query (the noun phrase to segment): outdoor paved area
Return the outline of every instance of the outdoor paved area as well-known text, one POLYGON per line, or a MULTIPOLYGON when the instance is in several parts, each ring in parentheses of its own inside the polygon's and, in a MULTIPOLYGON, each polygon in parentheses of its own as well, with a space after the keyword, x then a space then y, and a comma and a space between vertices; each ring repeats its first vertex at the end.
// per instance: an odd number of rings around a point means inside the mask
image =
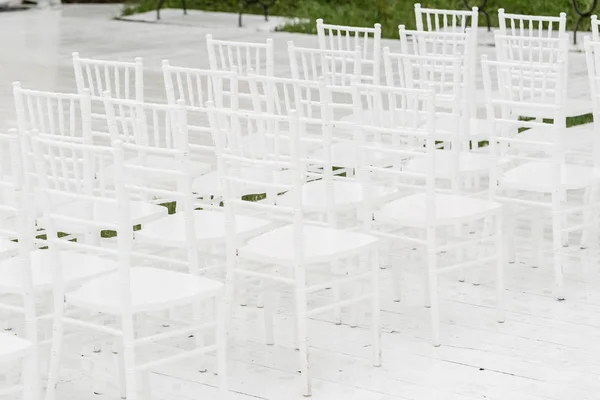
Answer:
MULTIPOLYGON (((429 314, 422 304, 421 271, 409 263, 403 266, 402 302, 393 302, 390 269, 383 270, 383 367, 370 367, 370 332, 365 327, 367 318, 356 328, 334 325, 328 317, 318 317, 309 324, 315 400, 586 400, 598 400, 600 391, 600 270, 590 259, 598 259, 595 249, 581 250, 576 247, 568 249, 573 255, 565 269, 566 302, 558 302, 551 296, 552 276, 549 251, 545 267, 533 268, 528 265, 527 231, 520 243, 518 262, 507 268, 507 320, 503 325, 495 322, 494 271, 481 271, 480 286, 472 285, 473 277, 461 284, 454 276, 443 276, 440 283, 442 330, 442 347, 434 348, 429 341, 429 314)), ((128 22, 112 20, 119 10, 114 6, 66 6, 60 11, 37 11, 0 14, 0 130, 15 126, 11 82, 19 79, 25 88, 71 92, 75 90, 70 54, 76 50, 84 57, 118 60, 130 60, 142 56, 146 67, 145 88, 147 101, 160 101, 164 99, 160 61, 168 58, 173 65, 208 68, 204 35, 211 33, 218 39, 262 41, 269 37, 274 38, 277 75, 289 76, 287 42, 292 39, 298 46, 316 46, 316 37, 300 34, 259 32, 251 28, 240 29, 234 24, 215 29, 202 27, 128 22)), ((282 293, 276 324, 276 345, 263 345, 262 311, 253 303, 236 309, 229 353, 229 374, 232 400, 270 399, 285 400, 301 398, 289 311, 291 298, 290 293, 282 293)), ((117 399, 116 360, 107 342, 100 353, 93 353, 91 345, 70 346, 59 394, 59 400, 86 400, 117 399), (88 366, 94 359, 98 367, 93 373, 88 366), (100 382, 92 388, 91 374, 100 382)), ((154 370, 151 377, 157 400, 216 399, 214 366, 209 359, 207 373, 198 373, 191 365, 179 364, 154 370)), ((571 95, 587 96, 585 61, 581 54, 571 53, 571 95)), ((167 346, 155 345, 149 351, 149 355, 167 351, 167 346)), ((398 42, 386 39, 383 44, 397 50, 398 42)), ((492 54, 494 49, 483 46, 480 51, 492 54)))

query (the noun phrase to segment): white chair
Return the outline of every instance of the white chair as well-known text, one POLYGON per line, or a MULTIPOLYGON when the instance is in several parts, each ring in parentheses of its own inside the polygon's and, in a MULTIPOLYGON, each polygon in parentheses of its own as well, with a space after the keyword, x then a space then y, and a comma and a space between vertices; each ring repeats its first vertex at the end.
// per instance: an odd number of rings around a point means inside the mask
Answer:
MULTIPOLYGON (((597 189, 600 177, 596 169, 567 162, 565 156, 566 151, 562 145, 560 132, 565 128, 564 102, 565 66, 562 62, 551 64, 491 62, 485 56, 482 60, 487 101, 488 118, 495 124, 490 141, 490 147, 493 159, 497 161, 501 157, 510 159, 514 162, 501 164, 496 161, 490 179, 491 198, 510 205, 509 235, 513 237, 514 226, 513 215, 517 206, 524 207, 539 225, 533 227, 535 237, 539 237, 543 231, 543 213, 551 214, 553 240, 552 245, 555 295, 560 301, 565 297, 563 284, 564 246, 568 246, 569 233, 586 229, 590 224, 586 222, 569 222, 575 219, 588 215, 592 202, 580 194, 592 192, 597 189), (545 141, 533 141, 521 138, 518 132, 524 128, 534 128, 545 129, 547 133, 545 141), (537 109, 554 123, 546 123, 536 120, 522 120, 523 110, 537 109), (499 88, 498 95, 492 96, 494 88, 499 88)), ((533 244, 533 265, 540 265, 539 246, 544 245, 538 241, 533 244)))
MULTIPOLYGON (((503 9, 498 9, 499 25, 499 29, 498 34, 505 37, 505 41, 511 36, 514 40, 518 37, 523 38, 530 38, 531 40, 527 42, 523 42, 511 41, 516 51, 517 46, 532 46, 528 51, 519 50, 519 58, 528 57, 530 52, 538 59, 543 52, 543 58, 548 57, 556 46, 550 41, 544 41, 540 39, 558 39, 562 42, 560 51, 564 53, 564 59, 562 53, 561 58, 568 65, 568 52, 569 48, 568 37, 566 30, 566 13, 562 13, 557 17, 510 14, 505 13, 503 9), (536 38, 541 40, 536 41, 536 38)), ((576 97, 570 94, 569 100, 566 104, 565 116, 580 116, 591 112, 587 98, 576 97)), ((592 18, 592 37, 594 34, 594 21, 592 18)), ((502 58, 497 59, 501 61, 509 61, 508 59, 502 58)), ((498 39, 496 36, 496 46, 498 46, 498 39)))
MULTIPOLYGON (((460 83, 462 87, 460 94, 462 101, 461 112, 461 129, 464 130, 465 138, 470 148, 476 149, 481 141, 485 141, 489 129, 486 119, 479 118, 478 107, 476 77, 477 63, 476 59, 477 51, 476 37, 472 28, 467 28, 464 32, 412 31, 406 30, 404 26, 400 24, 399 31, 401 46, 400 54, 424 57, 443 57, 450 58, 448 62, 457 57, 461 59, 460 83)), ((449 80, 452 74, 445 77, 442 73, 438 79, 442 78, 448 85, 453 85, 449 80)), ((437 104, 445 104, 448 100, 448 93, 438 100, 437 104)), ((437 121, 443 125, 447 124, 443 121, 437 121)), ((449 86, 448 92, 452 92, 451 87, 449 86)))
MULTIPOLYGON (((112 141, 120 141, 156 149, 171 149, 183 146, 191 151, 189 140, 187 120, 187 112, 181 101, 176 105, 137 102, 133 100, 113 99, 109 93, 105 93, 104 102, 110 136, 112 141)), ((159 152, 151 152, 147 154, 141 152, 136 159, 137 164, 157 167, 161 165, 167 169, 173 169, 173 157, 162 157, 159 152)), ((190 173, 195 177, 202 176, 211 170, 211 160, 206 160, 204 152, 197 154, 193 152, 190 155, 190 173)), ((112 170, 105 170, 105 179, 114 179, 116 172, 112 170)))
POLYGON ((144 101, 144 89, 143 76, 144 70, 142 58, 136 58, 134 62, 115 61, 81 58, 76 51, 72 55, 75 78, 78 93, 82 94, 86 89, 94 99, 101 99, 104 91, 110 91, 113 96, 120 99, 127 99, 140 101, 144 101))
POLYGON ((238 74, 243 76, 252 73, 270 76, 274 76, 274 56, 273 43, 272 39, 267 39, 265 43, 238 42, 213 39, 212 34, 206 34, 206 40, 210 69, 217 71, 230 71, 235 70, 238 74))
POLYGON ((35 226, 33 213, 28 206, 21 163, 21 157, 19 137, 16 131, 11 131, 7 134, 0 134, 0 155, 6 150, 6 158, 11 161, 8 167, 10 174, 5 174, 0 180, 0 295, 16 295, 21 298, 21 306, 0 302, 0 309, 24 316, 24 324, 18 323, 19 326, 24 325, 23 339, 8 333, 0 333, 0 368, 4 368, 20 359, 23 364, 21 376, 22 384, 0 388, 0 396, 21 393, 24 400, 39 400, 40 392, 38 365, 38 331, 35 296, 33 289, 30 265, 30 254, 34 247, 35 226), (5 265, 12 264, 15 268, 7 275, 5 265))
POLYGON ((423 31, 464 32, 467 28, 471 28, 475 33, 478 28, 479 9, 475 6, 470 10, 452 10, 424 8, 418 3, 414 5, 416 21, 416 26, 418 31, 423 31))
MULTIPOLYGON (((507 62, 556 64, 560 62, 565 63, 565 70, 561 73, 565 75, 562 79, 568 80, 568 38, 565 34, 557 38, 552 37, 522 36, 515 36, 496 33, 495 37, 496 43, 496 54, 499 61, 507 62)), ((560 134, 564 139, 565 146, 572 150, 582 149, 593 141, 593 128, 584 125, 562 130, 560 134)), ((565 104, 565 117, 571 115, 582 115, 590 112, 591 108, 588 99, 570 98, 568 92, 568 85, 565 85, 564 89, 567 100, 565 104)), ((543 129, 539 127, 524 132, 524 137, 531 140, 543 139, 543 129)), ((524 116, 539 118, 546 118, 542 109, 537 108, 535 113, 531 110, 522 110, 524 116)))
MULTIPOLYGON (((36 169, 39 176, 39 194, 44 196, 48 223, 48 242, 53 261, 49 263, 52 269, 54 298, 54 327, 47 399, 55 399, 63 347, 64 326, 68 324, 115 336, 121 358, 121 369, 125 382, 125 396, 131 400, 142 398, 147 399, 151 396, 148 373, 155 366, 216 351, 218 360, 219 383, 222 397, 226 392, 225 349, 226 333, 224 329, 220 298, 223 287, 221 283, 189 274, 148 267, 136 266, 132 260, 132 246, 136 221, 133 217, 129 198, 146 187, 126 183, 130 170, 165 174, 164 168, 143 166, 127 162, 124 155, 128 145, 115 143, 113 147, 93 146, 57 141, 46 135, 33 135, 32 142, 36 155, 36 169), (139 347, 157 341, 197 333, 204 330, 216 330, 216 344, 197 346, 192 350, 165 356, 160 359, 142 363, 135 360, 139 347), (66 251, 77 251, 83 257, 96 257, 104 266, 115 265, 118 270, 81 284, 77 289, 67 288, 64 283, 61 254, 66 251), (195 306, 191 324, 171 331, 137 337, 134 316, 189 305, 195 306), (91 245, 63 240, 57 237, 57 226, 66 221, 71 224, 113 230, 117 232, 117 247, 91 245), (53 208, 50 195, 54 192, 86 202, 88 213, 77 218, 63 215, 53 208), (95 183, 95 174, 107 162, 117 165, 120 172, 115 182, 115 190, 95 183), (116 326, 75 316, 65 311, 66 307, 112 316, 118 321, 116 326), (111 207, 115 213, 112 221, 96 221, 92 215, 94 208, 111 207), (214 318, 208 321, 200 319, 199 310, 204 302, 213 300, 215 304, 214 318), (143 395, 138 394, 136 374, 143 371, 143 395)), ((146 149, 170 155, 181 161, 179 172, 184 172, 187 162, 185 153, 176 149, 146 149)), ((87 262, 81 262, 78 267, 87 266, 87 262)))
POLYGON ((547 37, 547 38, 564 36, 566 33, 566 13, 561 13, 558 17, 515 14, 505 13, 505 9, 498 9, 499 31, 502 35, 536 37, 547 37))
POLYGON ((247 86, 245 93, 240 93, 237 74, 232 71, 220 71, 171 66, 167 60, 163 60, 163 73, 168 104, 177 105, 179 100, 183 100, 184 106, 187 111, 187 130, 189 134, 189 146, 192 152, 202 156, 209 167, 206 172, 194 180, 193 189, 197 195, 217 204, 221 201, 221 187, 216 166, 215 144, 213 140, 207 113, 206 102, 211 101, 220 106, 234 108, 253 108, 253 100, 247 86))
MULTIPOLYGON (((311 396, 311 381, 308 358, 308 339, 307 328, 308 318, 317 313, 329 311, 369 301, 372 305, 373 352, 375 365, 380 365, 379 278, 377 254, 377 238, 357 232, 332 229, 319 222, 311 223, 304 207, 302 186, 306 178, 307 163, 314 166, 315 159, 305 160, 299 149, 304 125, 296 113, 286 117, 264 113, 260 114, 212 108, 211 124, 218 135, 219 166, 224 181, 225 193, 225 209, 228 214, 227 291, 227 302, 231 306, 234 289, 242 277, 258 279, 289 287, 293 290, 295 299, 295 329, 300 358, 300 369, 303 382, 303 395, 311 396), (244 215, 244 210, 252 211, 273 221, 279 221, 281 225, 244 243, 234 233, 234 216, 244 215), (284 207, 277 202, 249 202, 240 200, 239 194, 245 185, 268 185, 276 192, 287 192, 293 201, 284 207), (315 297, 323 293, 326 288, 342 284, 357 284, 362 280, 369 288, 362 293, 353 292, 348 297, 339 301, 329 299, 329 304, 308 310, 308 296, 315 297), (264 141, 273 143, 262 154, 242 148, 239 141, 240 127, 250 130, 252 134, 263 135, 264 141), (238 172, 248 167, 264 170, 263 179, 256 181, 246 178, 238 172), (291 181, 280 180, 278 173, 283 170, 290 171, 291 181), (340 262, 340 269, 331 276, 328 266, 335 262, 340 262), (280 131, 286 132, 287 140, 278 144, 280 131), (291 147, 288 152, 280 153, 271 150, 287 146, 291 147), (358 258, 358 268, 351 265, 358 258)), ((272 313, 266 308, 266 318, 272 318, 272 313)), ((265 301, 265 307, 272 305, 272 301, 265 301)))
MULTIPOLYGON (((362 214, 365 228, 373 233, 389 240, 423 248, 426 264, 423 269, 426 283, 425 302, 431 312, 433 345, 440 346, 440 326, 438 288, 438 278, 439 274, 490 264, 495 265, 497 278, 496 287, 498 299, 498 322, 504 322, 503 281, 504 260, 503 251, 502 206, 495 202, 459 195, 436 183, 436 156, 435 95, 433 90, 408 89, 360 84, 355 86, 354 101, 357 125, 357 144, 360 154, 358 178, 365 188, 366 203, 362 214), (381 204, 368 195, 375 184, 380 185, 386 184, 397 189, 397 198, 381 204), (383 152, 396 155, 394 165, 384 168, 371 165, 365 160, 374 152, 383 152), (476 239, 455 229, 456 225, 467 226, 479 225, 486 234, 476 239), (423 159, 426 166, 424 171, 415 172, 404 170, 404 164, 418 158, 423 159), (386 138, 385 147, 371 146, 370 135, 381 135, 386 138), (460 249, 478 247, 472 258, 463 259, 460 249), (415 141, 424 142, 424 146, 414 146, 415 141), (428 123, 423 127, 423 118, 428 123)), ((452 153, 453 163, 449 165, 455 172, 458 168, 458 152, 456 148, 452 153)))
POLYGON ((373 28, 363 27, 356 27, 325 24, 322 19, 316 19, 317 31, 320 49, 325 50, 333 50, 354 51, 357 47, 361 48, 362 54, 362 69, 363 73, 362 78, 368 83, 379 83, 381 59, 381 25, 377 22, 373 28), (372 71, 371 77, 364 74, 368 71, 372 71))
POLYGON ((360 81, 362 78, 362 60, 360 47, 350 51, 344 50, 326 50, 311 48, 304 48, 295 46, 293 42, 289 40, 288 45, 288 52, 290 63, 292 78, 317 82, 323 77, 328 84, 339 86, 349 86, 355 81, 360 81))

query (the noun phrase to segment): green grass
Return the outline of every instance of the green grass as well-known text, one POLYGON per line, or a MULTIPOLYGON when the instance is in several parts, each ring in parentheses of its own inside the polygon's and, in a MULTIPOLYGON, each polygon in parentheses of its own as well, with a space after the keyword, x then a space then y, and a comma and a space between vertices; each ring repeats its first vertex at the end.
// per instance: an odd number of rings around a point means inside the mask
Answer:
MULTIPOLYGON (((377 22, 382 24, 382 36, 386 38, 397 38, 397 25, 405 24, 408 29, 414 29, 414 4, 419 1, 411 0, 276 0, 269 12, 273 15, 304 18, 309 21, 282 27, 284 31, 308 33, 316 33, 315 20, 322 17, 327 23, 357 26, 372 26, 377 22)), ((561 12, 566 12, 568 16, 568 28, 572 30, 576 22, 576 16, 571 5, 571 0, 489 0, 486 8, 491 18, 493 26, 497 26, 497 9, 503 7, 507 12, 540 15, 557 15, 561 12)), ((238 12, 239 8, 238 0, 188 0, 188 8, 209 11, 238 12)), ((124 15, 154 10, 158 0, 139 0, 141 1, 127 3, 122 11, 124 15)), ((455 9, 464 9, 462 0, 420 0, 424 7, 455 9)), ((164 8, 181 8, 181 0, 165 0, 164 8)), ((581 10, 588 10, 593 0, 577 0, 581 10)), ((262 14, 262 8, 258 6, 249 6, 246 13, 262 14)), ((580 30, 589 29, 589 20, 582 23, 580 30)), ((480 15, 480 25, 485 25, 485 18, 480 15)), ((471 5, 480 1, 470 1, 471 5)))

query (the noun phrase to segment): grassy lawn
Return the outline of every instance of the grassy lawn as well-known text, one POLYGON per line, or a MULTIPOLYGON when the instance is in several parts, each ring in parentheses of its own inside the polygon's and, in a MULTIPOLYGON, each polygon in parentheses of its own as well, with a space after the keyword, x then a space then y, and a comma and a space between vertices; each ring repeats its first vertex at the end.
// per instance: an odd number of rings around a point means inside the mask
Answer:
MULTIPOLYGON (((410 29, 414 27, 414 4, 420 1, 410 0, 275 0, 275 4, 270 9, 270 14, 284 16, 306 18, 308 22, 284 26, 282 30, 293 32, 316 33, 315 22, 316 18, 322 18, 328 23, 357 26, 371 26, 378 21, 382 26, 382 36, 388 38, 397 38, 397 25, 404 24, 410 29)), ((557 15, 561 12, 567 12, 568 18, 568 28, 572 29, 576 21, 576 15, 572 9, 571 0, 489 0, 486 9, 490 15, 493 25, 497 26, 497 9, 503 7, 507 12, 528 14, 547 15, 557 15)), ((239 8, 238 0, 188 0, 188 8, 210 11, 238 12, 239 8)), ((156 8, 157 0, 141 0, 125 4, 123 12, 127 14, 152 10, 156 8)), ((459 0, 420 0, 424 7, 455 9, 464 9, 463 2, 459 0)), ((164 7, 180 8, 182 0, 166 0, 164 7)), ((588 10, 593 0, 577 0, 581 10, 588 10)), ((255 5, 247 8, 247 13, 262 14, 262 8, 255 5)), ((581 30, 589 29, 589 21, 584 21, 581 26, 581 30)), ((481 25, 485 25, 485 19, 481 15, 480 20, 481 25)), ((474 5, 481 2, 470 0, 470 4, 474 5)))

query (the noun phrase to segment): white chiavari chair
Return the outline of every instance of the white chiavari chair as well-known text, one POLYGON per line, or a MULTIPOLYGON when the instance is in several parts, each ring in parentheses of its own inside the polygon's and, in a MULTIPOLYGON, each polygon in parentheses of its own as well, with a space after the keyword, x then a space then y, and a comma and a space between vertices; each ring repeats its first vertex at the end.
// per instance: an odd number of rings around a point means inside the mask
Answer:
MULTIPOLYGON (((560 62, 566 64, 561 79, 568 80, 568 39, 566 35, 555 38, 504 35, 496 33, 495 37, 497 60, 505 62, 556 64, 560 62)), ((593 140, 593 129, 586 125, 581 125, 575 127, 562 129, 560 134, 563 138, 562 142, 569 150, 578 151, 585 150, 593 140)), ((568 97, 568 85, 565 84, 563 96, 567 97, 565 116, 585 114, 589 108, 589 100, 572 99, 568 97), (578 103, 583 106, 580 111, 574 111, 575 108, 579 108, 578 103)), ((539 127, 530 129, 522 133, 523 137, 529 140, 545 140, 545 130, 539 127)), ((541 113, 543 109, 536 109, 537 113, 532 110, 523 110, 521 115, 541 119, 546 117, 541 113)), ((551 103, 552 98, 547 97, 551 103)))
POLYGON ((319 45, 320 49, 325 50, 333 50, 354 51, 357 47, 361 49, 362 73, 362 79, 368 83, 379 83, 380 76, 381 56, 381 25, 377 22, 373 28, 365 27, 356 27, 327 24, 321 19, 316 20, 319 45), (367 75, 370 71, 371 75, 367 75))
MULTIPOLYGON (((558 17, 511 14, 505 13, 503 9, 498 9, 499 29, 498 34, 508 41, 508 37, 515 38, 519 37, 533 39, 527 42, 512 41, 512 48, 518 51, 517 55, 513 55, 513 59, 517 57, 522 58, 533 57, 545 59, 551 62, 551 58, 557 47, 552 41, 534 40, 535 39, 560 39, 560 56, 567 65, 568 61, 569 41, 566 31, 566 13, 561 13, 558 17), (529 51, 523 51, 522 46, 527 47, 529 51)), ((587 97, 583 98, 570 93, 569 100, 566 104, 565 116, 577 116, 591 113, 587 97)), ((589 131, 588 127, 577 127, 576 131, 583 129, 589 131)), ((592 19, 592 37, 594 34, 594 23, 592 19)), ((504 58, 497 60, 510 61, 504 58)), ((499 41, 496 37, 496 47, 499 41)), ((573 131, 573 135, 580 133, 573 131)))
MULTIPOLYGON (((104 101, 110 136, 112 141, 119 141, 158 149, 162 148, 169 149, 185 146, 190 152, 190 173, 196 178, 205 174, 211 170, 211 160, 207 160, 204 152, 194 153, 188 141, 187 111, 182 102, 175 105, 138 102, 134 100, 115 99, 111 97, 109 92, 105 92, 104 101)), ((147 154, 142 152, 137 155, 136 161, 139 165, 156 166, 162 166, 168 169, 172 169, 174 160, 169 157, 162 157, 159 152, 151 152, 147 154)), ((108 169, 106 179, 113 179, 116 172, 108 169)))
MULTIPOLYGON (((308 358, 308 337, 307 328, 308 318, 314 314, 334 310, 339 307, 358 307, 357 303, 370 302, 372 306, 373 352, 375 365, 380 365, 378 265, 377 241, 374 237, 361 233, 333 229, 318 221, 311 222, 304 207, 302 186, 306 180, 309 165, 314 165, 315 159, 308 159, 299 152, 305 124, 295 112, 286 117, 264 113, 255 113, 211 108, 211 119, 218 142, 219 167, 224 181, 225 191, 225 207, 228 214, 228 243, 227 302, 231 304, 235 286, 241 277, 258 279, 290 287, 294 294, 295 302, 295 329, 300 358, 300 367, 303 383, 303 395, 311 396, 311 381, 308 358), (234 216, 243 215, 245 208, 274 221, 278 221, 282 225, 241 244, 235 234, 234 216), (240 189, 246 185, 265 185, 277 192, 287 192, 293 201, 284 206, 278 203, 247 202, 239 200, 240 189), (370 287, 359 295, 355 293, 339 301, 327 299, 329 304, 308 309, 308 297, 317 298, 324 294, 324 289, 337 285, 355 283, 361 279, 370 287), (240 127, 251 129, 253 134, 263 135, 265 145, 262 153, 239 146, 240 127), (263 179, 257 181, 245 178, 240 172, 249 167, 263 169, 263 179), (332 276, 327 266, 334 262, 340 262, 340 271, 332 276), (291 180, 280 180, 280 173, 283 169, 290 172, 291 180), (280 132, 286 132, 286 141, 280 141, 280 132), (287 152, 276 152, 284 146, 291 147, 287 152), (354 266, 354 261, 358 261, 358 267, 354 266)), ((266 335, 272 338, 272 332, 266 335)))
MULTIPOLYGON (((434 346, 440 346, 440 326, 438 286, 439 274, 492 264, 496 266, 498 306, 498 322, 504 322, 503 283, 504 258, 503 253, 502 206, 494 202, 455 194, 445 186, 436 183, 436 158, 435 94, 433 90, 410 89, 360 84, 355 86, 354 103, 356 116, 357 144, 360 150, 360 156, 358 177, 365 189, 365 203, 362 216, 365 230, 386 239, 422 248, 426 262, 423 271, 425 278, 425 304, 430 307, 434 346), (379 204, 369 195, 374 184, 391 186, 397 189, 396 199, 379 204), (374 152, 384 152, 395 157, 394 165, 384 168, 369 164, 366 160, 374 152), (461 234, 461 230, 446 230, 447 226, 453 229, 457 224, 465 226, 479 225, 487 234, 477 238, 461 234), (422 158, 427 166, 425 170, 418 172, 406 171, 403 165, 417 158, 422 158), (464 259, 451 257, 452 253, 473 246, 479 247, 479 251, 464 259), (370 135, 382 135, 387 145, 383 147, 371 146, 370 135), (424 142, 424 146, 414 146, 415 141, 424 142), (423 118, 428 122, 424 127, 423 118)), ((454 151, 453 170, 458 170, 458 153, 454 151)))
POLYGON ((257 74, 270 76, 274 76, 274 56, 273 43, 272 39, 267 39, 265 43, 238 42, 213 39, 212 34, 207 34, 206 39, 210 69, 217 71, 230 71, 235 70, 239 75, 244 76, 251 72, 257 74))
POLYGON ((220 182, 216 168, 215 147, 207 114, 206 102, 211 101, 220 106, 234 108, 252 108, 252 99, 248 85, 239 90, 239 79, 235 71, 220 71, 180 67, 170 65, 168 61, 163 60, 163 73, 168 104, 176 105, 178 100, 183 100, 187 113, 187 129, 189 133, 189 145, 192 152, 204 155, 205 160, 210 166, 209 170, 194 180, 193 187, 194 191, 197 195, 216 203, 220 202, 221 196, 220 182))
MULTIPOLYGON (((465 137, 471 149, 477 148, 480 141, 484 141, 489 128, 486 119, 479 118, 478 111, 476 76, 477 63, 476 58, 477 53, 476 38, 472 29, 468 27, 464 32, 412 31, 406 30, 404 26, 400 24, 399 32, 401 47, 400 53, 424 57, 448 57, 461 59, 461 72, 460 83, 462 87, 460 96, 463 100, 461 111, 462 127, 465 133, 465 137)), ((445 121, 437 121, 442 125, 446 125, 445 121)), ((444 102, 444 97, 440 101, 444 102)))
MULTIPOLYGON (((28 206, 21 163, 20 140, 15 130, 0 134, 0 153, 8 163, 3 166, 0 178, 0 295, 20 297, 20 306, 10 302, 0 301, 0 310, 24 316, 24 327, 21 338, 12 333, 0 333, 0 373, 20 360, 22 364, 20 384, 12 385, 4 385, 0 387, 0 396, 21 394, 20 398, 27 400, 39 400, 40 392, 38 365, 38 330, 35 297, 30 266, 30 254, 34 247, 35 226, 33 213, 28 206)), ((7 323, 4 328, 17 332, 16 326, 7 323)))
MULTIPOLYGON (((509 236, 514 239, 514 217, 520 208, 539 222, 532 227, 534 239, 543 235, 543 214, 551 214, 553 267, 555 280, 554 294, 560 301, 565 297, 563 279, 565 247, 569 245, 569 234, 586 229, 590 223, 585 221, 581 222, 579 217, 586 214, 591 207, 596 207, 584 194, 594 191, 600 181, 600 176, 593 167, 579 165, 568 162, 565 157, 566 149, 561 143, 561 130, 565 130, 564 64, 493 62, 484 57, 482 60, 487 101, 488 118, 493 122, 494 130, 490 139, 490 148, 494 163, 490 179, 490 195, 492 199, 505 203, 509 208, 509 236), (524 139, 517 133, 524 128, 537 128, 546 130, 545 141, 535 141, 524 139), (537 109, 553 122, 549 123, 525 118, 522 112, 537 109), (496 161, 501 157, 508 158, 513 162, 501 164, 496 161), (492 95, 496 88, 498 95, 492 95)), ((542 263, 540 247, 544 244, 539 240, 534 240, 532 263, 534 267, 542 263)))
MULTIPOLYGON (((190 191, 185 152, 175 149, 147 147, 144 151, 168 154, 180 161, 179 169, 168 171, 161 166, 145 166, 127 162, 124 152, 129 150, 128 144, 114 143, 113 147, 97 146, 57 141, 46 135, 33 135, 32 142, 36 157, 36 171, 39 176, 38 193, 44 197, 45 215, 48 221, 48 245, 52 260, 49 264, 52 271, 54 299, 54 324, 47 399, 55 399, 63 347, 64 325, 75 326, 114 336, 118 345, 125 385, 125 394, 128 399, 151 398, 148 373, 151 369, 162 364, 199 356, 208 352, 217 352, 220 395, 226 396, 225 348, 226 333, 224 329, 220 295, 224 287, 221 283, 187 273, 181 273, 153 267, 137 266, 133 261, 134 226, 137 222, 129 203, 138 196, 138 192, 153 189, 136 183, 128 183, 127 176, 136 172, 170 175, 176 179, 182 177, 181 187, 190 191), (137 333, 138 326, 134 322, 134 316, 180 307, 193 305, 195 310, 207 301, 214 301, 214 318, 201 321, 195 311, 190 324, 169 331, 142 336, 137 333), (204 330, 215 330, 216 343, 205 346, 199 338, 194 349, 167 355, 155 360, 139 362, 139 347, 155 342, 196 333, 204 330), (98 259, 105 266, 115 266, 117 270, 86 282, 74 289, 65 286, 62 255, 65 252, 98 259), (116 231, 117 247, 109 247, 62 240, 57 237, 58 228, 63 222, 116 231), (76 218, 62 214, 51 206, 54 191, 87 204, 87 214, 76 218), (116 165, 122 173, 117 176, 113 187, 99 185, 94 175, 109 164, 116 165), (117 320, 115 324, 75 316, 71 310, 86 310, 94 315, 108 315, 117 320), (97 221, 92 214, 99 208, 113 209, 113 221, 97 221), (142 372, 143 381, 141 398, 138 389, 136 374, 142 372)), ((86 262, 81 262, 79 267, 86 266, 86 262)))

